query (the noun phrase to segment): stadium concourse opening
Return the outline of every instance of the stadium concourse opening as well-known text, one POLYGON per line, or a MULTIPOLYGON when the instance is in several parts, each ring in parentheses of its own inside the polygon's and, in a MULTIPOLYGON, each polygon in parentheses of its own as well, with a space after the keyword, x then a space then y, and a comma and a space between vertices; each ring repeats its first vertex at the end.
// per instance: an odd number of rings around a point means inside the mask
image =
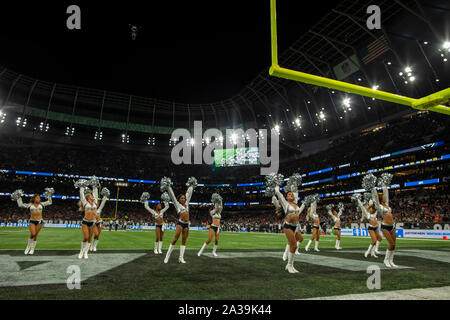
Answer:
MULTIPOLYGON (((187 300, 289 300, 298 308, 298 300, 368 299, 449 300, 450 226, 450 122, 449 111, 450 56, 449 3, 438 0, 339 1, 329 5, 318 1, 307 8, 296 2, 269 0, 244 4, 240 1, 180 3, 169 1, 147 7, 134 1, 109 4, 106 18, 103 4, 62 2, 42 10, 43 2, 26 5, 20 1, 6 5, 0 24, 0 38, 5 47, 0 58, 0 300, 99 300, 178 300, 175 310, 196 310, 187 300)), ((278 313, 267 303, 241 310, 260 315, 278 313)), ((239 311, 230 305, 221 314, 234 315, 239 311)), ((210 317, 218 311, 204 307, 210 317)))

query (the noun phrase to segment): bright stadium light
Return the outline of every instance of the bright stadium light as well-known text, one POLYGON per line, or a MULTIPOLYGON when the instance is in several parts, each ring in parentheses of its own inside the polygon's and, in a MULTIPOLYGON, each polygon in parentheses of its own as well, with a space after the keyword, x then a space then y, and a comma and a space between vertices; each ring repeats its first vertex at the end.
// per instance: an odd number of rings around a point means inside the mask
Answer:
POLYGON ((22 119, 23 118, 19 117, 16 120, 16 125, 17 127, 21 127, 25 128, 27 124, 27 120, 26 118, 22 119))
POLYGON ((445 43, 444 41, 443 48, 445 49, 449 51, 450 51, 450 41, 446 41, 445 43))
POLYGON ((103 134, 101 130, 97 130, 99 131, 96 131, 94 136, 94 140, 102 141, 103 137, 103 134))
POLYGON ((148 138, 147 145, 155 146, 156 144, 156 140, 154 136, 152 136, 148 138))
POLYGON ((344 112, 345 114, 347 111, 351 111, 352 110, 351 105, 351 100, 350 98, 346 98, 343 100, 344 112))
POLYGON ((6 113, 5 113, 1 111, 0 112, 0 124, 3 124, 6 120, 6 113))
POLYGON ((379 89, 379 85, 375 85, 372 87, 372 91, 373 90, 375 91, 379 89))
POLYGON ((412 68, 408 66, 409 67, 407 67, 404 69, 405 73, 409 73, 408 74, 412 72, 412 68))
POLYGON ((49 130, 49 126, 50 128, 48 121, 47 123, 41 122, 39 126, 39 130, 44 132, 48 132, 49 130))
POLYGON ((122 134, 121 139, 122 143, 125 144, 129 144, 130 142, 130 136, 127 134, 122 134))
POLYGON ((67 126, 66 128, 65 135, 67 136, 71 136, 71 137, 73 136, 75 132, 75 128, 74 127, 70 128, 70 126, 67 126))
POLYGON ((326 116, 323 110, 319 112, 320 113, 315 115, 318 117, 319 121, 324 121, 326 120, 326 116))

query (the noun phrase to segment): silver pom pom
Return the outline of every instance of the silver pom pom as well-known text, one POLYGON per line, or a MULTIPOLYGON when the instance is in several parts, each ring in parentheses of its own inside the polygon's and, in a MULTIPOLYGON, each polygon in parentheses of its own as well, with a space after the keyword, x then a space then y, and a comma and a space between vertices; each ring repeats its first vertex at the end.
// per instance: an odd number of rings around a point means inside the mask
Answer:
POLYGON ((140 199, 140 202, 143 203, 147 202, 150 198, 150 194, 147 192, 143 192, 140 199))
POLYGON ((370 193, 364 193, 363 197, 364 199, 363 203, 364 205, 368 205, 370 201, 371 199, 372 201, 372 194, 370 193))
POLYGON ((388 173, 383 173, 378 179, 378 186, 380 187, 389 186, 391 183, 393 176, 392 174, 388 173))
POLYGON ((19 189, 15 191, 11 194, 11 200, 13 201, 17 201, 24 193, 25 192, 21 189, 19 189))
POLYGON ((269 187, 274 188, 277 186, 281 187, 283 185, 284 181, 284 177, 282 174, 278 174, 272 173, 268 175, 267 175, 265 179, 266 179, 266 186, 269 187))
POLYGON ((163 177, 161 180, 160 184, 160 188, 161 192, 164 192, 168 190, 172 183, 170 178, 166 177, 163 177))
POLYGON ((45 188, 45 190, 44 195, 46 199, 48 199, 52 198, 52 197, 54 194, 55 193, 54 188, 45 188))
POLYGON ((285 190, 288 192, 297 192, 298 190, 298 186, 301 185, 302 179, 301 175, 297 173, 296 173, 289 177, 285 190))
POLYGON ((101 196, 104 197, 109 198, 110 196, 110 191, 109 189, 105 187, 105 189, 104 187, 101 191, 101 196))
POLYGON ((164 202, 168 202, 166 203, 170 202, 170 197, 168 193, 166 192, 165 192, 161 195, 161 200, 164 202))
POLYGON ((377 180, 377 179, 373 174, 369 174, 365 176, 364 175, 362 182, 362 186, 365 190, 369 191, 376 186, 377 180))
POLYGON ((315 199, 314 195, 310 195, 306 196, 303 200, 304 201, 302 201, 305 206, 305 207, 309 207, 315 200, 315 199))
POLYGON ((197 187, 198 183, 196 178, 194 177, 190 177, 187 182, 186 185, 188 188, 192 186, 194 190, 197 187))
POLYGON ((218 204, 222 202, 222 198, 218 193, 214 193, 213 195, 212 193, 212 197, 211 200, 214 204, 218 204))
POLYGON ((339 211, 340 210, 343 210, 345 206, 344 205, 342 202, 339 202, 337 207, 339 211))
POLYGON ((89 185, 89 181, 88 181, 84 179, 80 179, 74 183, 75 188, 77 189, 81 187, 88 187, 89 185))
POLYGON ((98 178, 94 175, 89 181, 89 185, 94 188, 99 188, 100 186, 100 182, 98 178))
POLYGON ((267 186, 265 190, 265 196, 270 197, 274 196, 275 194, 275 189, 273 187, 267 186))
POLYGON ((311 202, 319 202, 320 200, 320 195, 318 194, 314 194, 313 197, 313 201, 311 202))
POLYGON ((327 211, 329 211, 333 210, 334 206, 333 204, 328 204, 326 207, 327 211))
POLYGON ((362 195, 359 193, 354 193, 351 198, 351 201, 357 203, 358 199, 360 202, 362 198, 362 195))

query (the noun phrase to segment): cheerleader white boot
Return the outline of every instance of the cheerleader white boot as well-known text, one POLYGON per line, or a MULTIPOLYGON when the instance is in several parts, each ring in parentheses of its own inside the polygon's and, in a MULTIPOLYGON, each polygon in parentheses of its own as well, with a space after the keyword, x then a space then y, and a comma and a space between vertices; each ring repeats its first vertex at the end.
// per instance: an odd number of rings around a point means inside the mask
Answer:
POLYGON ((368 249, 364 254, 364 255, 366 259, 369 255, 370 254, 372 253, 374 246, 371 244, 370 244, 368 249))
POLYGON ((318 250, 319 242, 317 241, 315 241, 315 244, 314 251, 319 252, 320 252, 319 248, 318 250))
POLYGON ((89 251, 91 251, 92 253, 94 246, 93 242, 94 243, 93 241, 92 241, 89 246, 88 252, 89 251))
POLYGON ((207 246, 207 245, 205 242, 202 247, 198 253, 199 258, 202 254, 204 250, 207 246))
POLYGON ((154 247, 154 254, 158 254, 158 242, 155 242, 154 247))
POLYGON ((309 248, 312 242, 312 240, 309 240, 308 243, 305 248, 305 251, 309 251, 309 248))
POLYGON ((294 254, 296 255, 300 255, 300 252, 299 251, 301 242, 297 241, 297 246, 296 250, 294 254))
POLYGON ((174 247, 171 243, 166 254, 166 256, 164 260, 164 264, 165 263, 167 264, 170 258, 170 256, 174 248, 174 247))
POLYGON ((87 243, 83 242, 82 243, 79 255, 78 254, 78 259, 82 259, 84 254, 84 251, 86 244, 87 243))
POLYGON ((83 258, 86 259, 88 259, 88 254, 90 246, 90 244, 88 243, 86 243, 83 254, 83 258))
POLYGON ((371 251, 371 256, 375 258, 379 258, 378 257, 376 254, 375 250, 375 246, 374 246, 371 251))
POLYGON ((158 254, 162 254, 162 249, 163 243, 161 240, 158 245, 158 254))
POLYGON ((375 247, 375 252, 377 255, 380 254, 379 250, 379 246, 381 242, 379 241, 377 241, 375 247))
POLYGON ((93 252, 96 252, 97 250, 97 245, 99 241, 98 239, 94 239, 93 244, 93 252))
POLYGON ((27 246, 24 252, 24 253, 26 256, 29 252, 31 248, 31 245, 33 240, 34 239, 30 238, 28 240, 27 246))
POLYGON ((286 261, 288 258, 288 253, 290 250, 290 245, 288 244, 287 243, 284 254, 283 255, 283 261, 286 261))
POLYGON ((390 258, 389 257, 389 262, 392 267, 398 267, 398 266, 394 264, 393 259, 394 259, 394 255, 395 251, 391 251, 390 258))
POLYGON ((29 255, 33 255, 34 253, 35 248, 37 243, 37 241, 32 241, 31 246, 30 244, 30 248, 29 255))
POLYGON ((186 263, 184 259, 184 255, 186 247, 186 246, 181 245, 180 248, 180 253, 179 260, 178 258, 179 263, 185 264, 186 263))
POLYGON ((386 267, 390 268, 392 267, 390 263, 390 261, 391 251, 387 249, 386 252, 385 256, 384 263, 386 267))
POLYGON ((340 240, 336 240, 336 245, 335 246, 336 250, 341 250, 342 248, 340 246, 340 240))
POLYGON ((216 245, 214 245, 212 253, 214 257, 217 257, 216 251, 218 246, 216 245))
POLYGON ((289 273, 298 273, 298 271, 294 268, 293 264, 294 260, 294 254, 290 252, 288 254, 288 262, 285 268, 289 273))

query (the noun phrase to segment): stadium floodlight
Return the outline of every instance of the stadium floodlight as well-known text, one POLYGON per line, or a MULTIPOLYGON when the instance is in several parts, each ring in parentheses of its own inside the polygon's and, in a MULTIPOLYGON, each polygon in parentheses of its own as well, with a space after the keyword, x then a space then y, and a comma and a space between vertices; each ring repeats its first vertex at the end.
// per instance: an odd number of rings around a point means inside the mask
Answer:
POLYGON ((280 135, 280 124, 279 126, 278 124, 273 127, 275 128, 272 128, 272 131, 276 133, 278 135, 280 135))
POLYGON ((296 118, 293 123, 294 124, 295 124, 297 128, 302 128, 301 126, 301 122, 300 118, 296 118))
POLYGON ((103 132, 101 130, 97 130, 95 133, 94 138, 94 140, 97 140, 102 141, 103 137, 103 132))
POLYGON ((0 112, 0 124, 3 124, 6 120, 6 113, 5 113, 1 111, 0 112))
POLYGON ((39 130, 44 132, 48 132, 49 130, 49 126, 50 128, 48 121, 47 123, 43 122, 41 122, 39 126, 39 130))
POLYGON ((450 41, 445 41, 443 45, 443 48, 449 51, 450 51, 450 41))
POLYGON ((123 134, 122 133, 121 138, 122 143, 127 144, 131 143, 130 142, 130 136, 127 134, 123 134))
POLYGON ((147 145, 155 146, 156 144, 156 140, 154 136, 152 136, 148 138, 147 145))
POLYGON ((351 99, 347 97, 347 98, 344 99, 343 102, 344 113, 348 112, 346 111, 350 111, 352 110, 351 105, 351 99))
POLYGON ((417 99, 379 90, 375 91, 370 88, 354 84, 315 75, 286 68, 280 67, 278 59, 278 44, 276 0, 270 0, 271 41, 271 65, 269 71, 270 76, 296 81, 308 84, 360 95, 407 106, 420 110, 432 111, 450 115, 450 108, 444 104, 450 99, 450 88, 439 91, 422 98, 417 99))
POLYGON ((404 69, 405 73, 407 73, 409 75, 411 72, 412 74, 412 68, 408 66, 404 69))
POLYGON ((27 124, 27 120, 26 118, 22 119, 23 118, 19 117, 16 120, 16 125, 17 127, 21 127, 25 128, 27 124))
POLYGON ((67 136, 71 136, 71 137, 73 136, 75 132, 75 128, 74 127, 70 128, 70 126, 67 126, 66 128, 65 135, 67 136))
POLYGON ((372 85, 372 90, 376 90, 374 91, 378 90, 379 86, 380 85, 374 85, 373 87, 372 85))
POLYGON ((323 110, 321 110, 318 115, 317 113, 316 116, 318 117, 319 121, 324 121, 326 120, 326 116, 323 110))

